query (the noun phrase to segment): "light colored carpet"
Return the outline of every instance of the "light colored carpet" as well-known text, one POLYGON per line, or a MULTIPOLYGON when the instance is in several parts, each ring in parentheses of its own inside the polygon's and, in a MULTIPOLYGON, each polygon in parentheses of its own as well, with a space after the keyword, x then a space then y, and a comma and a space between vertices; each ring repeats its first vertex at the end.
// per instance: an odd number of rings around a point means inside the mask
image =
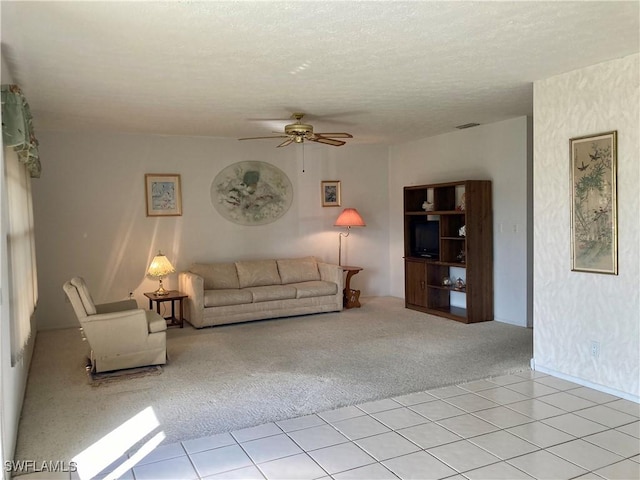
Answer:
POLYGON ((19 430, 16 458, 36 460, 69 459, 145 408, 152 406, 170 443, 364 402, 528 369, 532 351, 532 330, 496 322, 467 325, 405 309, 403 299, 387 297, 362 298, 362 308, 333 313, 254 322, 197 330, 189 327, 168 330, 169 363, 161 374, 113 382, 95 389, 89 385, 84 368, 87 347, 76 328, 38 333, 19 430))

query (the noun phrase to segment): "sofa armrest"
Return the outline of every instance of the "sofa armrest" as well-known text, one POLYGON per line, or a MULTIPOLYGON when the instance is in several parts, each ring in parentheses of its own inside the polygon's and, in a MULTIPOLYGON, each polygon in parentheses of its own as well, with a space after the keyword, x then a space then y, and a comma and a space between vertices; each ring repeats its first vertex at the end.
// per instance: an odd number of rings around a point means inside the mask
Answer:
POLYGON ((203 325, 204 303, 204 278, 191 272, 179 272, 179 290, 189 296, 185 300, 186 307, 184 314, 186 319, 194 326, 199 327, 203 325))
POLYGON ((338 294, 342 299, 342 293, 344 286, 344 279, 343 270, 341 266, 335 264, 331 264, 319 262, 318 267, 320 274, 321 280, 326 281, 333 282, 338 285, 338 294))
POLYGON ((96 305, 95 306, 97 314, 116 312, 139 309, 136 300, 132 299, 126 300, 96 305))

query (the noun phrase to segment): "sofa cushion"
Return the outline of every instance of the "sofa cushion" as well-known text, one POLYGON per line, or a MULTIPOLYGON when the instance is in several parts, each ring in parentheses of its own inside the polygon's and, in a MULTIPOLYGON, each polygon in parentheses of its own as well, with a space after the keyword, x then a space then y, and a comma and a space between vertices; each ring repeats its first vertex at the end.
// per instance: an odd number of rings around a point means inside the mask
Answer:
POLYGON ((254 303, 269 301, 291 299, 296 299, 296 289, 290 286, 280 285, 272 285, 270 286, 248 287, 250 288, 245 289, 251 292, 254 303))
POLYGON ((252 303, 253 297, 250 291, 237 289, 216 289, 212 290, 204 290, 204 307, 213 307, 237 305, 252 303))
POLYGON ((277 260, 278 270, 283 284, 320 280, 320 275, 316 261, 314 257, 304 257, 306 258, 292 259, 283 259, 277 260))
POLYGON ((258 261, 246 261, 236 262, 236 266, 240 288, 259 286, 276 285, 281 285, 281 280, 278 271, 276 260, 260 260, 258 261))
POLYGON ((189 270, 194 273, 202 277, 204 281, 204 290, 217 289, 235 289, 239 288, 238 274, 237 273, 235 263, 226 263, 198 264, 192 264, 189 270))
POLYGON ((338 292, 337 285, 333 282, 321 281, 317 281, 301 282, 287 285, 287 286, 296 288, 296 298, 306 298, 323 296, 334 295, 338 292))

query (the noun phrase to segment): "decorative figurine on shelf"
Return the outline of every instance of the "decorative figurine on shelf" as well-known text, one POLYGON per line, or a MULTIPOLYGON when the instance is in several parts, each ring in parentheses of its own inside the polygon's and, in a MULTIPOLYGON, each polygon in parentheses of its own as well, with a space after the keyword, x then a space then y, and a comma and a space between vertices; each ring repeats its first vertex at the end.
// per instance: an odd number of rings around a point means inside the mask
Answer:
POLYGON ((457 260, 461 263, 465 263, 465 257, 466 257, 464 249, 463 248, 457 256, 457 260))
POLYGON ((461 211, 465 211, 466 207, 466 201, 465 197, 466 195, 467 194, 463 193, 461 198, 461 202, 456 208, 456 210, 461 211))
POLYGON ((466 235, 466 225, 464 225, 459 229, 458 233, 460 237, 465 237, 466 235))
POLYGON ((432 202, 424 201, 422 205, 422 209, 426 211, 433 211, 434 209, 434 205, 432 202))
POLYGON ((466 285, 465 284, 464 280, 462 278, 458 278, 455 283, 455 288, 459 290, 460 290, 464 289, 466 285))
POLYGON ((453 282, 450 277, 446 276, 445 276, 442 281, 443 286, 445 286, 449 287, 453 285, 453 282))

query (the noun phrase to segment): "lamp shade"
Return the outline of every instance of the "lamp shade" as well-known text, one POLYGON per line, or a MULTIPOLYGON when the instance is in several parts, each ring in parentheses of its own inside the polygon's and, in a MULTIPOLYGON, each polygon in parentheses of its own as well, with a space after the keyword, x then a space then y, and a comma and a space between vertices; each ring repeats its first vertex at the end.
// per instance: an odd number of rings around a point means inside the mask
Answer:
POLYGON ((152 277, 163 277, 171 273, 175 272, 175 269, 165 255, 160 252, 156 255, 153 259, 148 269, 148 275, 152 277))
POLYGON ((364 221, 358 212, 355 208, 347 208, 343 210, 343 211, 335 221, 334 226, 345 227, 349 227, 358 226, 362 227, 366 225, 364 221))

